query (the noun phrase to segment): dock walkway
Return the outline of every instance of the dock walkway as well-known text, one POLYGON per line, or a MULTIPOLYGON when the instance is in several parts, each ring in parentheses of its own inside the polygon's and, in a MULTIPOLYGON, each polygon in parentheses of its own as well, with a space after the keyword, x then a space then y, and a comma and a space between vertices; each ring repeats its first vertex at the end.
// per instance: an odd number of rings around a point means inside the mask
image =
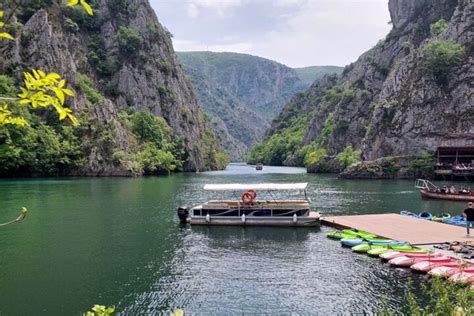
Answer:
POLYGON ((338 228, 349 228, 367 231, 382 237, 402 241, 406 241, 414 245, 425 245, 457 241, 472 241, 472 238, 466 238, 466 229, 463 227, 441 223, 420 219, 413 217, 390 213, 391 214, 362 215, 322 217, 321 222, 326 225, 338 228))

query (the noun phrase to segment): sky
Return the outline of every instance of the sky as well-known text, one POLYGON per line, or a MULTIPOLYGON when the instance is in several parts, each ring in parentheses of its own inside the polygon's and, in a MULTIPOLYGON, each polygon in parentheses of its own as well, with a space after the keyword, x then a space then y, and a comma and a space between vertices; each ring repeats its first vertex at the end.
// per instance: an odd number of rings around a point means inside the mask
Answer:
POLYGON ((176 51, 206 51, 247 53, 277 61, 291 67, 303 67, 317 65, 333 65, 344 66, 356 60, 364 52, 372 47, 392 29, 388 8, 388 0, 150 0, 159 20, 173 35, 173 43, 176 51))

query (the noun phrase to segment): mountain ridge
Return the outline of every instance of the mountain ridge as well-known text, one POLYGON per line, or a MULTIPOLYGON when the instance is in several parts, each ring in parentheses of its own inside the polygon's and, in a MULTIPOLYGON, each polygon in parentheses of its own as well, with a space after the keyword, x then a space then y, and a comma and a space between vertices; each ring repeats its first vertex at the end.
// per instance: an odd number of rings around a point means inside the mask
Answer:
MULTIPOLYGON (((296 71, 289 67, 269 59, 243 53, 194 51, 195 52, 177 52, 178 58, 183 66, 185 72, 193 83, 197 92, 198 98, 226 149, 230 154, 232 160, 239 161, 243 160, 249 148, 263 138, 266 129, 270 126, 270 122, 286 102, 295 94, 303 91, 308 87, 308 83, 303 82, 296 71)), ((306 76, 319 76, 310 72, 306 76)))

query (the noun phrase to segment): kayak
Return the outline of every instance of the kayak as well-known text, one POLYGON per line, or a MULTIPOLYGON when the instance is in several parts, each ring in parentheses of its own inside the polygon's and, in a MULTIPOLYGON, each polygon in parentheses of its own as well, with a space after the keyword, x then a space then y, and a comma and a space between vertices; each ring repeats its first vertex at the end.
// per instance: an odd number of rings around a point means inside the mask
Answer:
POLYGON ((473 282, 474 282, 474 271, 472 272, 468 272, 465 270, 462 272, 458 272, 454 274, 449 278, 451 281, 464 283, 473 282))
POLYGON ((379 257, 387 261, 395 258, 398 257, 404 256, 409 257, 421 257, 425 258, 429 257, 442 256, 442 254, 440 253, 432 253, 430 254, 427 250, 421 249, 418 251, 413 251, 409 252, 403 251, 393 251, 382 254, 379 257))
POLYGON ((397 251, 410 250, 414 248, 412 246, 407 244, 401 245, 380 244, 372 244, 368 243, 366 244, 362 244, 352 247, 352 251, 360 253, 366 253, 370 250, 377 249, 382 249, 393 250, 397 251))
POLYGON ((368 256, 378 257, 382 254, 390 252, 398 251, 398 252, 402 251, 406 253, 426 253, 427 251, 423 249, 415 247, 409 246, 412 248, 410 249, 403 249, 400 247, 406 247, 404 246, 391 246, 393 247, 385 248, 375 248, 368 251, 367 252, 368 256))
POLYGON ((432 221, 442 222, 444 220, 451 218, 451 214, 447 213, 444 213, 439 216, 434 216, 432 217, 432 221))
POLYGON ((400 256, 402 257, 397 257, 390 260, 389 259, 389 264, 394 266, 403 267, 409 267, 417 263, 425 261, 438 262, 449 262, 453 259, 452 258, 447 256, 416 257, 400 256))
POLYGON ((326 233, 326 237, 333 239, 342 239, 346 238, 349 239, 354 238, 352 239, 363 238, 365 239, 370 238, 376 238, 377 236, 373 234, 363 231, 357 231, 346 229, 347 230, 338 231, 334 231, 326 233))
POLYGON ((453 258, 454 259, 448 262, 442 262, 424 261, 416 263, 409 267, 412 268, 410 269, 420 272, 427 272, 435 268, 440 267, 458 268, 460 265, 457 261, 457 260, 453 258))
POLYGON ((426 212, 422 212, 418 214, 408 211, 402 211, 401 210, 400 215, 409 216, 415 217, 421 219, 431 220, 433 216, 432 215, 431 213, 426 212))
MULTIPOLYGON (((436 276, 449 277, 457 273, 461 272, 461 268, 459 267, 453 267, 442 266, 431 269, 428 273, 429 275, 436 276)), ((472 271, 474 274, 474 265, 469 265, 463 269, 463 271, 471 273, 472 271)))
POLYGON ((362 244, 370 244, 368 243, 375 245, 389 245, 387 244, 394 245, 402 245, 407 243, 388 239, 341 239, 341 242, 342 246, 347 247, 353 247, 362 244))
POLYGON ((451 224, 460 226, 464 226, 466 225, 466 221, 463 217, 458 215, 459 216, 456 216, 444 219, 444 220, 441 221, 444 223, 451 224))

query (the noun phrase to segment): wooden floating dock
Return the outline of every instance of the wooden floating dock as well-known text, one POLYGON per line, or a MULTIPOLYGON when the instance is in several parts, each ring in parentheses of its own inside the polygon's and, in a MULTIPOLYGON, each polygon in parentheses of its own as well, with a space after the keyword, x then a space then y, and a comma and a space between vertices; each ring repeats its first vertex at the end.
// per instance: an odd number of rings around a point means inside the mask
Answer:
MULTIPOLYGON (((406 241, 413 245, 425 245, 449 242, 458 241, 472 241, 472 238, 466 238, 466 228, 464 227, 441 223, 420 219, 413 217, 390 213, 390 214, 361 215, 345 216, 337 216, 323 217, 321 220, 322 224, 341 229, 349 228, 366 231, 382 237, 402 241, 406 241)), ((470 230, 474 233, 474 229, 470 230)))

